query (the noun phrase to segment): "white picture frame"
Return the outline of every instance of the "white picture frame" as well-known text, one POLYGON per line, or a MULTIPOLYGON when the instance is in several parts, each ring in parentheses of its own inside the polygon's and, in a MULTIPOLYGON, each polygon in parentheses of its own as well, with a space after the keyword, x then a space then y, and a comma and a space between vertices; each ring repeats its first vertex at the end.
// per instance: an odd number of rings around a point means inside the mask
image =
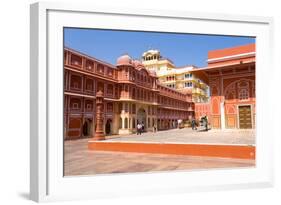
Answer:
POLYGON ((273 186, 273 132, 267 129, 272 118, 266 108, 270 107, 270 98, 272 92, 268 69, 272 68, 273 28, 273 19, 268 17, 232 15, 175 11, 140 10, 136 9, 114 8, 99 8, 92 4, 43 3, 31 4, 30 27, 30 61, 31 69, 30 76, 31 80, 30 87, 30 116, 31 122, 30 133, 30 198, 35 201, 45 201, 83 199, 150 194, 175 193, 197 191, 259 187, 266 187, 273 186), (110 29, 180 32, 212 34, 257 36, 256 87, 257 96, 256 163, 256 168, 169 172, 107 175, 80 177, 63 177, 63 133, 62 129, 63 61, 63 27, 105 28, 110 29), (267 89, 261 83, 267 83, 267 89))

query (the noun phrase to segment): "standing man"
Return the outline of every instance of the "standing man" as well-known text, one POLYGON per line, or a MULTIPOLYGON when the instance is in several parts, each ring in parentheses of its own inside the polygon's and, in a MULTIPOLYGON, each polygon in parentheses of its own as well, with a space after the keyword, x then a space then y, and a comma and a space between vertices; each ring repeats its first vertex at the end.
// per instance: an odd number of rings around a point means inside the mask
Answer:
POLYGON ((178 129, 182 128, 181 127, 182 120, 180 119, 178 119, 178 129))
POLYGON ((191 122, 192 130, 196 130, 197 128, 196 127, 196 123, 194 117, 193 117, 191 122))

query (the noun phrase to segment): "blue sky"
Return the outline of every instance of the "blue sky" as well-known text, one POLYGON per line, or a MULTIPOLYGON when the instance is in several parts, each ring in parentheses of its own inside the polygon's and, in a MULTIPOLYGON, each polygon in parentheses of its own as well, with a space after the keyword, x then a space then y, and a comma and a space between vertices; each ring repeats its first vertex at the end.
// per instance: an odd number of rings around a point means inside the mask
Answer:
POLYGON ((177 67, 187 65, 194 65, 200 67, 206 66, 207 54, 209 50, 220 49, 240 45, 242 45, 255 42, 255 38, 251 37, 222 36, 212 35, 182 34, 169 33, 147 32, 120 31, 91 29, 65 28, 64 33, 64 45, 71 48, 112 64, 115 65, 118 57, 124 54, 128 54, 135 59, 141 59, 142 53, 149 49, 155 49, 160 50, 161 55, 172 60, 177 67))

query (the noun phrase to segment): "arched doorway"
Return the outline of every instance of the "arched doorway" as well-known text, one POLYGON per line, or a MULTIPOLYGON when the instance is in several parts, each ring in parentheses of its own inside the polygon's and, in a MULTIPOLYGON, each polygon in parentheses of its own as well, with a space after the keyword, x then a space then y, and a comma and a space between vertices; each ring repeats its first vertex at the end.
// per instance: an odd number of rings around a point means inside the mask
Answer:
POLYGON ((110 119, 109 118, 106 122, 105 127, 105 131, 106 135, 112 134, 111 133, 111 128, 112 120, 110 119))
POLYGON ((160 130, 161 130, 162 126, 161 128, 161 120, 159 118, 157 121, 157 129, 160 130))
POLYGON ((143 123, 144 125, 144 129, 146 132, 146 114, 145 109, 141 108, 140 108, 137 113, 137 123, 143 123))
POLYGON ((86 137, 91 137, 92 129, 92 120, 90 119, 85 119, 83 126, 83 131, 82 129, 83 133, 83 136, 86 137))

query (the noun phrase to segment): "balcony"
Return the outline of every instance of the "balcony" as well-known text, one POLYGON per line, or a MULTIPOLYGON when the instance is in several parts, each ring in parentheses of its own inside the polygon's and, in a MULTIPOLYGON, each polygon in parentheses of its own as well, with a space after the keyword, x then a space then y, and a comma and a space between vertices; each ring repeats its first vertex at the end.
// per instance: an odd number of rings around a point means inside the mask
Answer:
POLYGON ((192 94, 199 94, 200 96, 201 93, 201 89, 197 88, 193 88, 192 90, 192 94))

